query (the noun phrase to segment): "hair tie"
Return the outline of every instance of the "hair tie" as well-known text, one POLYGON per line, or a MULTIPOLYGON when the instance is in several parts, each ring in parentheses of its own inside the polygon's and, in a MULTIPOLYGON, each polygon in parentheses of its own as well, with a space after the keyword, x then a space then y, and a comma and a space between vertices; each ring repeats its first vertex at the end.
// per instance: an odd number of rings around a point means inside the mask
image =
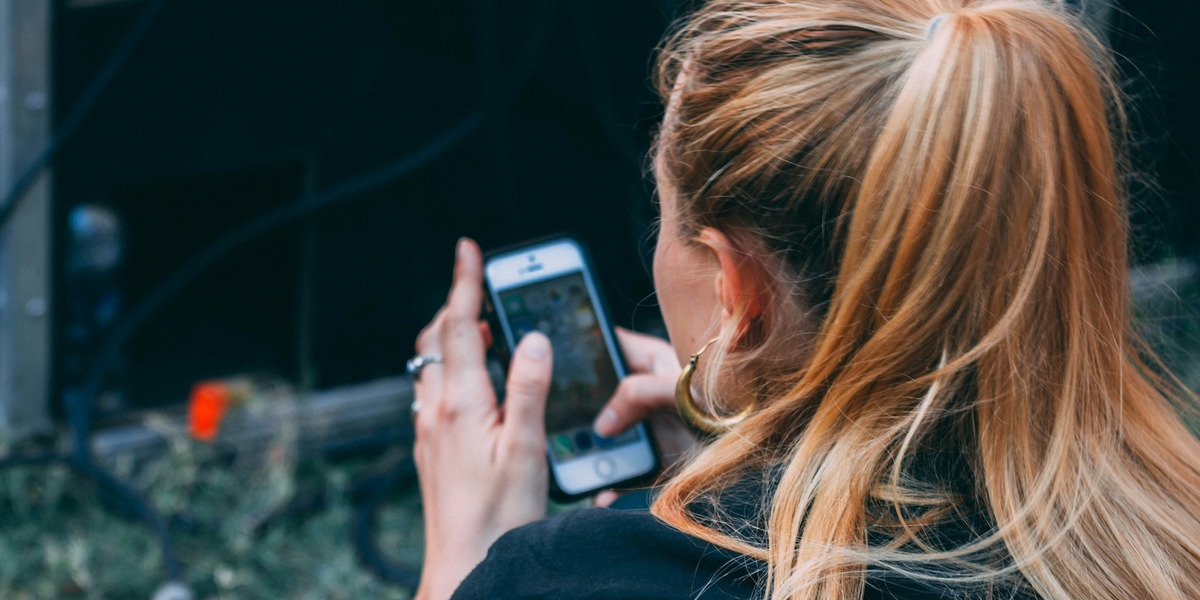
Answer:
POLYGON ((932 18, 927 25, 925 31, 925 38, 926 42, 931 41, 936 32, 939 27, 950 15, 949 13, 940 13, 932 18))

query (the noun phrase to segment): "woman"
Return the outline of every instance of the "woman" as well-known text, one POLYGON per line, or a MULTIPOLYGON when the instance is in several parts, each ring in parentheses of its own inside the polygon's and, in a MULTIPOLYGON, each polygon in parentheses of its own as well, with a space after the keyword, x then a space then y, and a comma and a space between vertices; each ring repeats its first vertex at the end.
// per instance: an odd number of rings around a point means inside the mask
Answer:
POLYGON ((696 352, 694 385, 680 385, 682 404, 733 423, 674 471, 647 513, 590 509, 543 522, 546 490, 542 413, 551 364, 549 343, 534 333, 522 340, 512 362, 505 405, 497 407, 482 364, 487 333, 479 324, 481 266, 476 245, 462 241, 449 301, 416 343, 419 353, 445 355, 419 375, 416 455, 426 513, 426 559, 419 598, 473 597, 618 598, 1200 598, 1200 446, 1177 413, 1193 397, 1166 376, 1130 329, 1120 103, 1103 50, 1066 6, 1037 0, 954 1, 950 0, 717 0, 702 7, 666 44, 658 62, 658 83, 667 108, 653 158, 663 213, 653 273, 673 348, 633 334, 621 335, 634 370, 596 425, 608 434, 673 405, 674 378, 696 352))

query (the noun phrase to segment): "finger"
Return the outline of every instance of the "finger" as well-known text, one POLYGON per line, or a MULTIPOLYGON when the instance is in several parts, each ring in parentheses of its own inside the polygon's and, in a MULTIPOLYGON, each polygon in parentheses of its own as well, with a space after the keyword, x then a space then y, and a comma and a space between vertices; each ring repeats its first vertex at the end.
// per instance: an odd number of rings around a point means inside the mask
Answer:
POLYGON ((480 331, 483 338, 485 348, 490 348, 494 343, 494 339, 492 335, 491 328, 486 320, 481 320, 479 323, 480 331))
POLYGON ((434 350, 430 347, 436 345, 440 351, 440 329, 444 320, 445 310, 443 306, 425 327, 418 334, 415 345, 415 349, 418 354, 428 353, 434 350))
POLYGON ((619 494, 613 490, 603 490, 594 497, 593 502, 594 506, 599 507, 609 507, 613 502, 619 498, 619 494))
POLYGON ((670 376, 646 374, 636 374, 627 377, 620 382, 613 397, 601 411, 593 424, 594 432, 603 437, 614 437, 647 418, 654 412, 670 409, 674 404, 675 379, 670 376))
POLYGON ((446 380, 461 384, 469 389, 489 384, 486 376, 484 338, 478 325, 482 299, 482 259, 478 246, 471 240, 462 238, 457 245, 454 281, 445 309, 444 322, 441 332, 441 337, 444 360, 444 376, 446 380))
POLYGON ((449 318, 468 316, 473 322, 477 320, 481 311, 483 298, 482 281, 482 259, 481 252, 477 244, 468 238, 461 238, 456 245, 456 256, 452 286, 445 307, 449 318))
POLYGON ((677 356, 668 342, 656 337, 631 331, 617 326, 615 330, 618 342, 629 366, 634 373, 678 373, 680 369, 677 356))
MULTIPOLYGON (((414 379, 414 388, 415 398, 421 399, 422 411, 430 412, 441 392, 442 376, 442 364, 434 362, 426 365, 414 379)), ((444 321, 444 309, 438 312, 433 319, 419 334, 415 345, 416 354, 438 356, 442 355, 441 331, 444 321)))
POLYGON ((547 337, 539 332, 531 332, 523 337, 517 346, 513 356, 507 381, 504 409, 504 428, 502 440, 510 451, 531 452, 538 456, 544 452, 545 440, 545 406, 550 387, 553 364, 551 344, 547 337))

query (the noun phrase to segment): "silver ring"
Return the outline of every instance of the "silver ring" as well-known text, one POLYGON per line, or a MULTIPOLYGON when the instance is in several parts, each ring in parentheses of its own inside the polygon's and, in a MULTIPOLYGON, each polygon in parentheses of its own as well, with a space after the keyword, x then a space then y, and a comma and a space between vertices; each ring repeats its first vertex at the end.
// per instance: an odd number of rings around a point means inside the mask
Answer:
POLYGON ((420 400, 414 400, 410 405, 411 416, 415 417, 422 406, 420 400))
POLYGON ((408 375, 414 379, 418 379, 421 371, 428 365, 442 362, 443 358, 438 354, 419 354, 409 359, 406 364, 406 368, 408 375))

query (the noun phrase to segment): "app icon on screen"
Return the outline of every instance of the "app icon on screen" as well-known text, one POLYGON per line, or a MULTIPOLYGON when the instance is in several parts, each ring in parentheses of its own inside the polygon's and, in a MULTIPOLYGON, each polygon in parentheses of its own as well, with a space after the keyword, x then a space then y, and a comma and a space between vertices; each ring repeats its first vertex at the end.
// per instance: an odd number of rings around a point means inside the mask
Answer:
POLYGON ((577 309, 575 313, 576 328, 583 330, 589 329, 595 325, 596 325, 596 318, 594 313, 590 308, 590 306, 584 305, 577 309))
POLYGON ((525 312, 526 308, 524 300, 521 296, 515 295, 505 299, 505 310, 510 317, 518 315, 525 312))
POLYGON ((578 448, 580 452, 585 452, 593 447, 594 443, 590 431, 585 429, 576 432, 574 439, 576 447, 578 448))
POLYGON ((608 448, 625 444, 638 440, 638 433, 636 429, 631 429, 614 437, 606 438, 598 435, 594 437, 599 448, 608 448))
POLYGON ((556 458, 560 460, 564 460, 570 458, 574 452, 574 448, 571 441, 571 436, 568 434, 562 434, 553 437, 551 443, 552 448, 556 458))
POLYGON ((511 323, 513 330, 514 337, 519 341, 526 333, 528 333, 534 329, 534 325, 532 319, 525 317, 512 319, 511 323))

